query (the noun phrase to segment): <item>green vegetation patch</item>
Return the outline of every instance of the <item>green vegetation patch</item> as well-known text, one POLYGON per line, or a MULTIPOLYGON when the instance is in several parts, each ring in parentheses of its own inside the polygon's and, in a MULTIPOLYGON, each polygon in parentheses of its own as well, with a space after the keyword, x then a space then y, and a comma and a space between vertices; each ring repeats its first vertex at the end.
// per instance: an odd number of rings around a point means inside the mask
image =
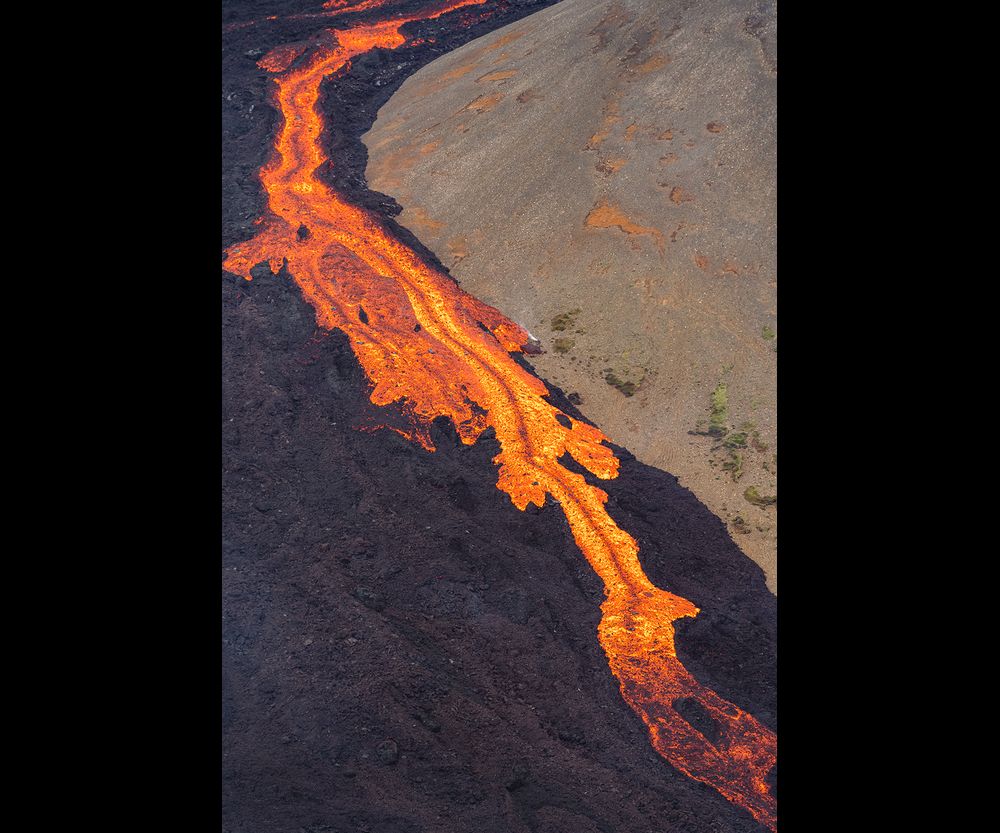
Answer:
MULTIPOLYGON (((730 418, 727 383, 720 380, 710 395, 709 419, 698 419, 694 429, 687 433, 697 436, 712 436, 716 441, 710 452, 708 462, 711 467, 720 466, 734 483, 741 480, 749 466, 756 467, 758 459, 754 453, 763 453, 769 450, 754 422, 747 420, 741 422, 738 429, 730 429, 728 422, 730 418)), ((748 501, 760 506, 767 506, 776 502, 776 497, 760 496, 754 487, 750 487, 745 496, 748 501)), ((769 472, 776 463, 776 458, 770 467, 766 461, 761 464, 769 472)))
POLYGON ((728 417, 728 396, 726 382, 720 381, 711 395, 711 403, 708 433, 713 436, 720 437, 724 436, 728 430, 726 424, 728 417))
POLYGON ((777 499, 776 495, 768 496, 761 496, 758 492, 756 486, 749 486, 744 493, 744 498, 753 505, 763 507, 774 505, 777 499))
POLYGON ((551 322, 551 330, 561 332, 566 331, 574 326, 576 317, 581 311, 580 307, 567 312, 563 313, 554 317, 551 322))
POLYGON ((737 482, 743 475, 743 464, 744 460, 742 455, 736 452, 731 450, 727 459, 722 465, 723 470, 728 471, 733 482, 737 482))
POLYGON ((765 340, 773 340, 775 337, 775 332, 770 326, 766 325, 762 329, 762 335, 765 340))
POLYGON ((557 353, 564 354, 570 351, 575 345, 574 339, 570 338, 559 338, 554 341, 554 348, 557 353))
POLYGON ((639 383, 628 380, 628 381, 620 379, 614 371, 605 371, 605 379, 606 383, 618 389, 623 394, 628 397, 633 396, 639 388, 639 383))

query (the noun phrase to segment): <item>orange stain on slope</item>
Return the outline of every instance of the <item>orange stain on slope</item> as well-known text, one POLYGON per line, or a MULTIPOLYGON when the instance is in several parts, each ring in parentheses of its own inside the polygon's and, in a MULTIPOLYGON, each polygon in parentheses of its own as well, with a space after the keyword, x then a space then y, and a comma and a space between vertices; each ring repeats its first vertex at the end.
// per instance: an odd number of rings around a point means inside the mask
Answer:
POLYGON ((488 73, 476 79, 477 82, 489 82, 506 80, 514 76, 518 73, 518 70, 514 69, 510 70, 499 70, 488 73))
POLYGON ((602 432, 561 412, 546 401, 547 387, 510 357, 529 343, 527 331, 464 291, 391 235, 376 217, 346 201, 316 174, 329 160, 320 140, 325 124, 317 106, 322 80, 345 69, 352 58, 374 48, 397 48, 407 41, 399 28, 406 22, 438 16, 485 0, 447 0, 425 11, 330 33, 307 53, 286 62, 287 50, 261 59, 263 68, 277 67, 275 101, 283 118, 270 162, 260 171, 270 207, 256 237, 229 249, 223 268, 250 279, 251 268, 265 261, 276 271, 285 264, 324 328, 343 330, 372 385, 370 400, 378 406, 399 402, 409 420, 409 430, 400 432, 433 451, 428 425, 439 415, 451 418, 463 443, 472 444, 491 426, 498 442, 498 485, 522 511, 532 502, 541 508, 549 494, 560 504, 578 546, 604 583, 606 594, 598 635, 625 699, 647 725, 653 746, 678 770, 709 785, 771 827, 775 827, 775 800, 764 781, 776 758, 775 734, 695 680, 676 656, 673 621, 699 612, 690 601, 653 586, 639 564, 637 543, 604 510, 608 494, 558 462, 567 453, 600 480, 617 477, 619 465, 602 432), (719 737, 712 744, 673 708, 680 698, 696 699, 717 723, 719 737))
POLYGON ((504 97, 504 94, 498 92, 490 95, 482 95, 478 97, 463 108, 465 110, 472 110, 476 112, 486 112, 493 109, 504 97))
POLYGON ((605 199, 601 199, 595 204, 587 215, 584 221, 586 227, 604 229, 617 228, 628 235, 649 235, 653 238, 662 257, 664 251, 664 240, 662 232, 652 227, 641 226, 635 223, 617 206, 609 202, 605 199))
POLYGON ((603 117, 601 125, 597 132, 590 138, 584 148, 586 150, 596 150, 610 134, 614 125, 621 121, 620 110, 620 106, 617 98, 613 97, 606 102, 603 111, 603 117))

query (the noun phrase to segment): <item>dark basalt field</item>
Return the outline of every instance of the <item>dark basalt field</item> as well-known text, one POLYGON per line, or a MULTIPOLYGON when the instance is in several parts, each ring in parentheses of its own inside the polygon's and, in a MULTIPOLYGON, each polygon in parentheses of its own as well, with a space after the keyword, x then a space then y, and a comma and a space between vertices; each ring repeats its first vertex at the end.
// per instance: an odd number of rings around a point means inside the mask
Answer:
MULTIPOLYGON (((289 277, 260 266, 252 283, 222 273, 223 778, 221 827, 228 833, 290 833, 549 832, 758 831, 753 818, 711 789, 677 772, 650 747, 644 724, 623 701, 596 637, 602 587, 574 543, 558 506, 519 512, 496 486, 495 442, 487 435, 472 447, 462 446, 447 421, 435 422, 435 454, 377 426, 385 413, 368 402, 368 384, 343 335, 316 331, 313 312, 289 277)), ((722 524, 669 474, 639 464, 625 449, 615 449, 623 463, 619 479, 604 482, 610 515, 640 543, 642 564, 652 580, 703 608, 698 618, 678 621, 678 650, 688 670, 718 693, 776 729, 775 598, 766 589, 762 572, 735 547, 722 524)), ((266 74, 254 64, 268 49, 349 21, 272 22, 223 34, 223 247, 249 237, 266 204, 256 173, 270 151, 277 115, 266 103, 266 74)), ((408 28, 436 42, 364 56, 324 88, 336 187, 387 218, 397 211, 391 199, 367 191, 363 178, 365 149, 358 139, 402 80, 436 55, 548 4, 511 2, 491 20, 449 32, 449 17, 408 28)), ((319 8, 318 4, 229 3, 223 23, 319 8)), ((693 712, 687 718, 709 738, 713 727, 693 712)), ((578 414, 560 391, 550 388, 559 408, 578 414)), ((410 234, 400 229, 400 236, 430 258, 410 234)))

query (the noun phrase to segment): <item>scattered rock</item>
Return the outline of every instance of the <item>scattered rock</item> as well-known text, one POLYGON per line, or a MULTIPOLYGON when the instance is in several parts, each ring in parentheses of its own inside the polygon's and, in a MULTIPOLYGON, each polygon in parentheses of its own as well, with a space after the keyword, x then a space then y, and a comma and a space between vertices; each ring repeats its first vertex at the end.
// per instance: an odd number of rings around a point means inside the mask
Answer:
POLYGON ((367 607, 378 612, 384 610, 386 603, 384 597, 378 592, 371 588, 363 586, 358 586, 355 591, 354 595, 359 601, 367 607))
POLYGON ((676 206, 684 202, 689 202, 693 199, 683 187, 679 186, 674 186, 671 190, 669 196, 670 199, 676 206))
POLYGON ((731 520, 731 525, 735 531, 741 534, 750 534, 752 530, 746 519, 741 516, 737 516, 731 520))
POLYGON ((505 784, 506 789, 512 792, 524 786, 527 782, 530 775, 530 768, 526 762, 519 762, 513 768, 510 776, 507 780, 505 784))
POLYGON ((563 727, 558 730, 557 734, 560 740, 570 743, 583 745, 585 739, 585 735, 583 729, 576 727, 563 727))
POLYGON ((388 765, 393 765, 398 761, 399 755, 399 750, 397 744, 392 739, 387 739, 378 744, 376 748, 376 756, 381 763, 388 765))
POLYGON ((441 725, 437 719, 431 714, 422 712, 417 714, 417 718, 423 726, 432 732, 437 733, 441 731, 441 725))

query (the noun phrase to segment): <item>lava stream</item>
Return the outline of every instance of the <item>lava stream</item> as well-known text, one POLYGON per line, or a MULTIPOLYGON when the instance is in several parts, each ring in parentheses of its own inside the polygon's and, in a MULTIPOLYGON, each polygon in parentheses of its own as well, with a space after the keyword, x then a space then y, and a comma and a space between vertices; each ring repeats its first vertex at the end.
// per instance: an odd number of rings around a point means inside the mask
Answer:
MULTIPOLYGON (((408 22, 436 17, 488 0, 444 0, 422 11, 322 34, 315 42, 275 48, 258 64, 275 75, 274 103, 283 118, 271 159, 260 172, 270 208, 254 238, 229 248, 223 268, 250 279, 251 268, 265 260, 275 272, 285 264, 324 328, 343 330, 373 386, 370 401, 380 406, 400 401, 409 424, 403 433, 433 452, 429 424, 439 415, 451 418, 463 443, 472 444, 492 425, 501 449, 494 460, 499 468, 498 485, 521 511, 531 502, 543 507, 547 493, 560 503, 577 545, 603 581, 606 593, 598 635, 626 701, 647 725, 653 747, 677 769, 710 786, 775 830, 777 805, 765 779, 776 761, 776 737, 769 729, 695 680, 676 656, 673 621, 699 612, 691 602, 654 586, 641 568, 636 541, 616 525, 604 508, 607 494, 557 462, 565 452, 601 480, 617 477, 619 464, 600 430, 560 412, 545 400, 547 387, 510 357, 529 342, 527 331, 472 296, 390 234, 375 216, 347 202, 317 175, 330 160, 320 141, 325 126, 317 104, 322 80, 344 70, 352 58, 375 48, 394 49, 408 42, 399 29, 408 22), (674 707, 679 700, 696 700, 715 723, 718 735, 711 741, 689 724, 674 707)), ((333 12, 379 7, 385 0, 360 2, 325 4, 333 12)))

